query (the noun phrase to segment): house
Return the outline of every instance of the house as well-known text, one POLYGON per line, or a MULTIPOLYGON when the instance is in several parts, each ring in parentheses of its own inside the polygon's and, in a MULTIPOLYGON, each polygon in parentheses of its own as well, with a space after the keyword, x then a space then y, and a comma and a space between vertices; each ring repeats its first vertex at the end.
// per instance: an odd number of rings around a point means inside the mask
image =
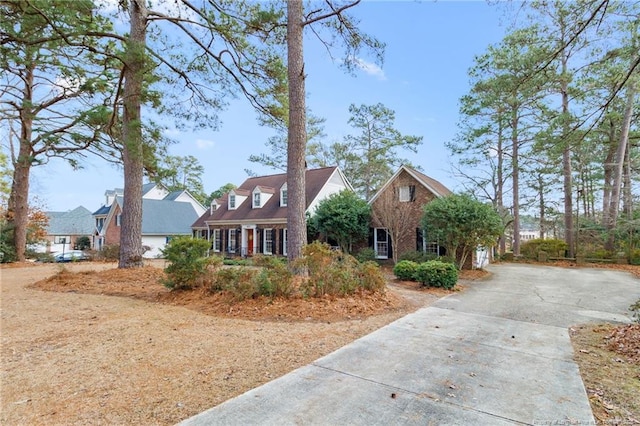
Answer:
POLYGON ((48 218, 47 234, 44 243, 38 244, 31 248, 38 252, 43 252, 52 253, 72 250, 76 248, 79 237, 91 237, 94 228, 92 215, 90 211, 83 206, 79 206, 72 210, 63 212, 53 211, 45 212, 48 218))
MULTIPOLYGON (((212 252, 228 256, 250 256, 257 253, 263 254, 286 255, 287 237, 287 208, 288 198, 286 173, 266 176, 249 178, 237 188, 229 192, 219 199, 213 200, 208 211, 191 225, 195 236, 208 239, 211 243, 212 252)), ((353 190, 338 167, 326 167, 306 171, 305 179, 306 189, 306 213, 313 215, 318 203, 333 194, 346 189, 353 190)))
MULTIPOLYGON (((161 251, 173 236, 184 235, 191 235, 191 224, 207 210, 185 190, 170 192, 160 185, 152 183, 143 185, 142 208, 142 245, 147 248, 143 257, 150 258, 161 256, 161 251)), ((122 211, 127 207, 123 205, 123 189, 105 191, 106 202, 102 207, 93 213, 94 224, 93 235, 93 242, 95 250, 100 250, 106 246, 120 244, 120 232, 122 211)))
POLYGON ((437 241, 431 241, 423 231, 421 223, 422 214, 424 205, 436 198, 451 194, 451 191, 439 182, 410 167, 402 165, 372 198, 369 202, 372 209, 372 219, 369 246, 373 248, 378 259, 397 259, 400 254, 413 251, 432 252, 443 255, 443 248, 438 245, 437 241))

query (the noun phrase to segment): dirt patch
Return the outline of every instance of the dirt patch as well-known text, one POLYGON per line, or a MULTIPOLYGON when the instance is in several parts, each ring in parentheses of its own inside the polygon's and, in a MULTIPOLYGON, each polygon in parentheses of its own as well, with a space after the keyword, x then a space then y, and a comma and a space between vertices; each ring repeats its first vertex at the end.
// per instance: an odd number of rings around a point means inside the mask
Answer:
POLYGON ((2 268, 1 353, 0 424, 130 424, 161 425, 174 424, 319 358, 451 292, 413 288, 408 283, 390 282, 385 295, 359 294, 348 298, 298 299, 292 301, 257 299, 242 303, 233 303, 224 295, 214 296, 205 291, 171 292, 158 283, 163 271, 156 267, 118 271, 114 265, 89 262, 65 265, 32 264, 2 268))

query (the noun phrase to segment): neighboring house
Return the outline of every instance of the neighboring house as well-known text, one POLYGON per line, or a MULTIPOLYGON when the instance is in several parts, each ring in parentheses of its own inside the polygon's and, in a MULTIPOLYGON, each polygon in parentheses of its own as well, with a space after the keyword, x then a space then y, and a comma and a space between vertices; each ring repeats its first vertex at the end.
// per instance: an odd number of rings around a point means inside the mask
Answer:
MULTIPOLYGON (((286 255, 287 237, 287 208, 288 198, 286 173, 266 176, 249 178, 237 188, 229 192, 219 199, 213 200, 208 211, 199 218, 192 226, 195 236, 208 239, 211 243, 212 252, 228 256, 250 256, 257 253, 263 254, 286 255)), ((305 179, 306 189, 306 212, 312 216, 319 202, 334 194, 346 189, 353 190, 338 167, 328 167, 306 171, 305 179)))
POLYGON ((73 250, 76 246, 77 238, 84 236, 91 238, 94 229, 93 222, 93 218, 91 212, 83 206, 79 206, 72 210, 64 212, 45 212, 49 219, 47 230, 46 242, 35 245, 31 248, 38 252, 45 252, 49 253, 73 250))
POLYGON ((439 182, 403 164, 396 172, 369 201, 372 208, 372 219, 369 246, 373 248, 378 259, 392 259, 397 260, 398 256, 411 251, 431 252, 443 254, 443 248, 438 245, 437 241, 431 241, 422 229, 421 221, 424 205, 436 198, 451 194, 451 191, 439 182))
MULTIPOLYGON (((160 185, 149 183, 143 185, 142 216, 142 245, 149 249, 143 255, 147 258, 158 257, 168 241, 174 236, 183 235, 191 235, 191 224, 207 210, 186 191, 169 192, 160 185)), ((123 204, 123 189, 105 191, 106 200, 105 204, 93 214, 94 223, 93 236, 93 242, 95 250, 99 250, 108 245, 120 245, 120 235, 122 211, 127 208, 123 204)))

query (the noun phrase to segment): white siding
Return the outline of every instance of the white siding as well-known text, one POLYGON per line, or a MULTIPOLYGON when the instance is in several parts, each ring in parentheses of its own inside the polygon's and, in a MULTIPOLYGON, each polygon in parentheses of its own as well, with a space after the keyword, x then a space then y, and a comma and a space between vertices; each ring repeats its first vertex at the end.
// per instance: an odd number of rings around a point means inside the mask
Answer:
POLYGON ((148 199, 161 200, 165 198, 169 193, 167 191, 160 187, 156 185, 156 186, 144 194, 143 198, 148 199))
POLYGON ((312 216, 317 208, 318 203, 333 194, 338 193, 347 188, 346 182, 342 179, 342 175, 336 170, 328 181, 320 191, 317 196, 310 204, 308 211, 312 216))
POLYGON ((148 246, 152 249, 143 254, 143 258, 155 258, 163 256, 160 250, 164 248, 166 244, 166 236, 142 236, 142 246, 148 246))
POLYGON ((189 202, 197 213, 198 218, 199 217, 203 215, 207 209, 204 207, 191 196, 184 192, 183 192, 174 200, 177 202, 189 202))

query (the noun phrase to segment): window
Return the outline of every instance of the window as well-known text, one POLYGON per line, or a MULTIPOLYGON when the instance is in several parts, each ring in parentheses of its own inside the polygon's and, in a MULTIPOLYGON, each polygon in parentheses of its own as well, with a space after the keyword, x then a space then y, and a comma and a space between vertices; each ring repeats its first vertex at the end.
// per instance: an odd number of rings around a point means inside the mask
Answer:
POLYGON ((221 230, 219 229, 215 229, 213 230, 212 239, 213 239, 212 244, 212 248, 214 252, 220 252, 221 250, 221 230))
POLYGON ((71 242, 71 238, 68 236, 55 236, 54 239, 54 244, 68 244, 71 242))
POLYGON ((266 254, 273 254, 273 229, 264 229, 263 236, 263 253, 266 254))
POLYGON ((228 252, 231 253, 235 253, 236 251, 237 244, 236 239, 237 235, 236 234, 236 229, 230 229, 228 232, 228 252))
POLYGON ((281 206, 287 206, 288 198, 288 192, 286 187, 281 190, 281 206))
POLYGON ((287 230, 286 227, 283 231, 283 255, 287 255, 287 230))
POLYGON ((104 218, 97 218, 96 221, 96 228, 99 230, 97 231, 101 231, 104 224, 104 218))
POLYGON ((120 227, 121 225, 121 220, 122 214, 117 214, 116 217, 116 226, 120 227))
POLYGON ((230 194, 229 197, 229 209, 235 209, 236 207, 236 197, 234 194, 230 194))
POLYGON ((411 185, 407 186, 403 186, 399 188, 399 201, 402 202, 411 202, 415 201, 415 185, 411 185))
POLYGON ((253 193, 253 206, 254 208, 258 208, 261 207, 261 193, 257 191, 253 193))
POLYGON ((388 259, 389 253, 388 234, 386 228, 375 228, 374 233, 374 247, 376 254, 377 259, 388 259))

